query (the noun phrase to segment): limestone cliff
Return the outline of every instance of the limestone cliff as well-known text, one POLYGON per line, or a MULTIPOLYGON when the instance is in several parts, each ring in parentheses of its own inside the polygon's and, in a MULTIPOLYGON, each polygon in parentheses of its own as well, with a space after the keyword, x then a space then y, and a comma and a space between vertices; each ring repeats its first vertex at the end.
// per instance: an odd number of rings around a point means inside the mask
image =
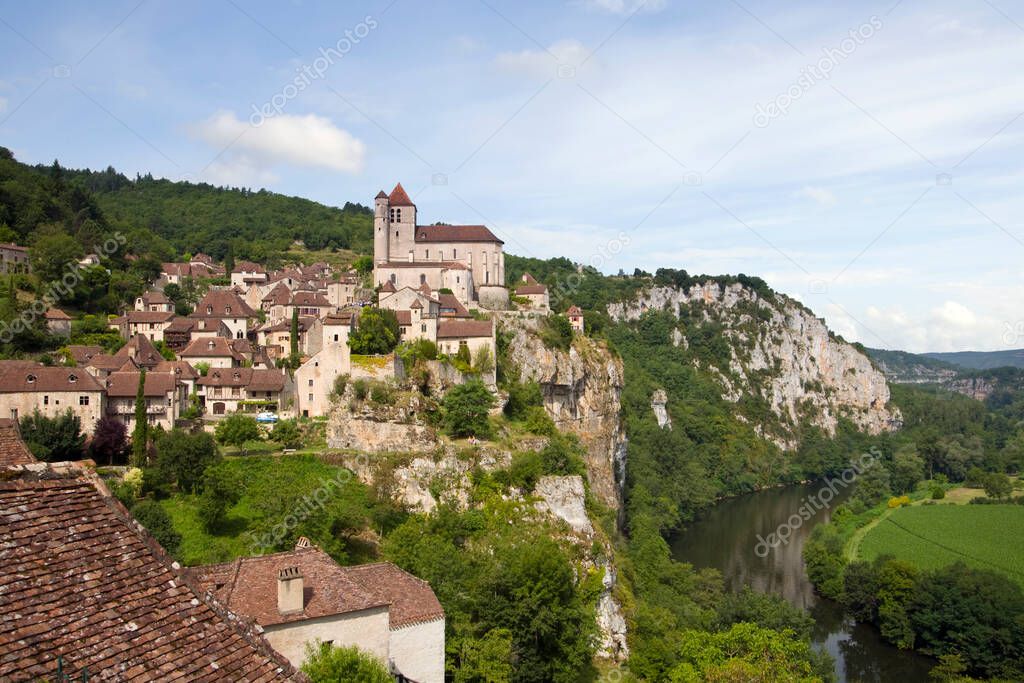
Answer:
POLYGON ((509 354, 523 381, 536 381, 541 386, 545 408, 560 429, 576 434, 587 449, 586 464, 591 490, 603 504, 618 509, 621 502, 621 486, 625 472, 626 442, 620 415, 620 397, 623 384, 623 369, 621 360, 604 345, 581 335, 575 338, 569 351, 546 348, 536 333, 536 320, 502 319, 499 329, 509 336, 509 354))
POLYGON ((885 376, 873 366, 869 358, 856 347, 830 334, 823 321, 801 304, 782 295, 756 289, 737 283, 726 284, 711 280, 684 288, 655 285, 639 293, 632 301, 610 304, 607 313, 616 321, 636 321, 647 311, 663 311, 673 315, 680 321, 673 333, 673 344, 694 346, 694 339, 707 340, 706 325, 728 341, 727 362, 714 363, 696 358, 694 362, 717 379, 724 399, 738 403, 745 396, 750 396, 767 406, 773 416, 755 427, 766 437, 785 449, 795 446, 796 426, 808 423, 816 425, 834 435, 840 416, 848 418, 862 430, 875 434, 893 429, 898 423, 899 412, 889 404, 890 395, 885 376))

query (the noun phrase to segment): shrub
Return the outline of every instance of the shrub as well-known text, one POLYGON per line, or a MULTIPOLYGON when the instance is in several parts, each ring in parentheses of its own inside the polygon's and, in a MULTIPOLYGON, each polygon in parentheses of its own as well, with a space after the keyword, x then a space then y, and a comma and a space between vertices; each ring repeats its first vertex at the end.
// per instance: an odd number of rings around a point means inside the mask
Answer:
POLYGON ((941 485, 936 485, 932 487, 930 494, 930 498, 933 500, 940 500, 945 498, 945 490, 941 485))
POLYGON ((393 405, 396 399, 394 389, 389 385, 382 382, 374 383, 370 391, 370 397, 373 402, 384 405, 393 405))
POLYGON ((295 420, 279 420, 275 425, 270 435, 270 439, 280 444, 284 448, 298 448, 302 446, 302 433, 295 420))
POLYGON ((81 423, 80 418, 69 409, 63 413, 51 418, 44 415, 36 408, 33 413, 21 419, 19 426, 22 438, 34 456, 43 461, 56 462, 78 460, 82 457, 85 438, 80 429, 81 423))
POLYGON ((258 441, 262 439, 263 433, 254 417, 238 413, 229 416, 218 423, 215 429, 215 437, 221 444, 243 448, 245 443, 251 441, 258 441))
POLYGON ((512 420, 523 420, 527 415, 528 408, 543 405, 543 398, 539 384, 534 381, 512 383, 507 387, 508 398, 503 410, 504 414, 512 420))
POLYGON ((552 349, 557 349, 565 351, 569 350, 572 340, 573 334, 571 325, 569 321, 565 316, 559 315, 549 315, 545 319, 540 329, 539 334, 541 340, 545 347, 552 349))
POLYGON ((469 436, 486 437, 491 433, 488 414, 494 402, 494 396, 480 380, 472 380, 463 384, 451 388, 445 396, 442 405, 442 423, 446 432, 454 438, 469 436))
POLYGON ((306 644, 306 659, 300 670, 307 675, 312 683, 333 683, 341 681, 357 681, 361 683, 393 683, 394 679, 377 659, 353 646, 347 647, 337 647, 327 643, 318 641, 306 644))
POLYGON ((347 387, 350 378, 348 374, 341 374, 335 378, 332 389, 332 397, 339 397, 343 396, 347 387))
POLYGON ((176 553, 181 541, 181 537, 174 529, 170 517, 160 504, 152 500, 143 500, 131 507, 131 514, 160 544, 166 551, 172 555, 176 553))

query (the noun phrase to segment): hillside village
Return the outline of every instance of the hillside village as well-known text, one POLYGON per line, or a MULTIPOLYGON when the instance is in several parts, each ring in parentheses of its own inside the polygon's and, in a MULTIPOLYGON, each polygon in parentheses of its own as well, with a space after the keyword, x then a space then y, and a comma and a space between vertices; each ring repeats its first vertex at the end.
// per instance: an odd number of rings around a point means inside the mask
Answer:
MULTIPOLYGON (((343 567, 303 536, 292 550, 182 570, 130 515, 94 470, 96 463, 40 463, 20 439, 19 420, 73 416, 94 442, 115 421, 134 442, 152 433, 218 432, 218 423, 241 414, 265 423, 324 420, 338 409, 338 386, 363 381, 395 386, 409 381, 401 349, 430 347, 425 359, 439 390, 477 380, 496 394, 497 316, 552 316, 547 289, 526 272, 512 293, 506 288, 503 244, 485 225, 418 225, 416 208, 400 184, 375 198, 373 268, 340 270, 320 261, 269 270, 255 262, 220 263, 200 252, 181 262, 163 262, 159 275, 131 306, 105 323, 124 343, 112 354, 103 345, 65 344, 54 360, 0 360, 0 464, 6 469, 0 489, 3 528, 17 535, 44 528, 72 539, 75 562, 57 578, 50 564, 30 565, 28 556, 2 557, 22 568, 21 579, 5 588, 4 603, 29 605, 34 587, 55 583, 50 604, 58 606, 81 579, 89 605, 129 604, 139 591, 164 595, 152 606, 196 613, 208 630, 231 633, 236 642, 213 645, 202 635, 194 650, 154 646, 118 665, 126 678, 145 677, 189 662, 196 680, 218 679, 212 670, 244 680, 292 680, 309 654, 307 643, 353 645, 381 661, 399 681, 441 683, 445 670, 445 614, 429 584, 387 562, 343 567), (387 317, 399 333, 382 347, 355 348, 354 336, 387 317), (107 575, 131 556, 141 557, 148 568, 111 586, 84 577, 107 575), (184 290, 203 292, 186 315, 171 296, 184 290), (72 499, 87 507, 76 518, 68 508, 72 499), (178 586, 167 592, 160 582, 178 586)), ((48 676, 65 664, 83 672, 102 671, 127 654, 128 640, 155 638, 168 644, 193 637, 180 628, 164 631, 154 618, 132 621, 122 612, 123 622, 87 633, 66 632, 61 643, 28 634, 32 620, 0 620, 0 637, 18 639, 20 649, 0 655, 0 672, 5 676, 48 676), (72 653, 66 646, 81 637, 91 644, 72 653)), ((6 244, 0 248, 4 273, 29 273, 26 248, 6 244)), ((72 317, 53 306, 44 313, 46 328, 55 336, 70 336, 72 317)), ((583 313, 574 306, 565 318, 568 330, 583 334, 583 313)), ((100 268, 98 259, 85 257, 79 265, 100 268)), ((38 618, 59 618, 34 606, 38 618)), ((146 455, 131 460, 144 466, 146 455)))

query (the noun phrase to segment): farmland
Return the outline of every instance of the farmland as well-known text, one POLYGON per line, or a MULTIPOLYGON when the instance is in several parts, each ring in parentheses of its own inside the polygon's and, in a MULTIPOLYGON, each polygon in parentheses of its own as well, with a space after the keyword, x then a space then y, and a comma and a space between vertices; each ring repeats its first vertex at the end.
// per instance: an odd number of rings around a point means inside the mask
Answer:
POLYGON ((997 571, 1024 586, 1024 539, 1019 530, 1024 528, 1024 506, 1016 505, 919 505, 893 510, 868 531, 856 550, 858 559, 871 560, 885 553, 909 561, 923 569, 934 569, 960 561, 977 568, 997 571))

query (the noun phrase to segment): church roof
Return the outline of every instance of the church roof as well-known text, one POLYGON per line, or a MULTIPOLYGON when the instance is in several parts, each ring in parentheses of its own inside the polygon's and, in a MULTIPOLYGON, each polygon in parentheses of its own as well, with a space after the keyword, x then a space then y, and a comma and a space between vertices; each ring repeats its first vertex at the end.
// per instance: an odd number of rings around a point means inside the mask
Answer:
POLYGON ((416 226, 415 242, 488 242, 500 244, 505 243, 497 237, 485 225, 433 225, 429 226, 416 226))
POLYGON ((391 206, 415 206, 400 183, 398 183, 392 191, 389 197, 389 202, 391 206))
POLYGON ((388 195, 383 192, 383 190, 379 191, 375 198, 375 199, 388 198, 388 195))

